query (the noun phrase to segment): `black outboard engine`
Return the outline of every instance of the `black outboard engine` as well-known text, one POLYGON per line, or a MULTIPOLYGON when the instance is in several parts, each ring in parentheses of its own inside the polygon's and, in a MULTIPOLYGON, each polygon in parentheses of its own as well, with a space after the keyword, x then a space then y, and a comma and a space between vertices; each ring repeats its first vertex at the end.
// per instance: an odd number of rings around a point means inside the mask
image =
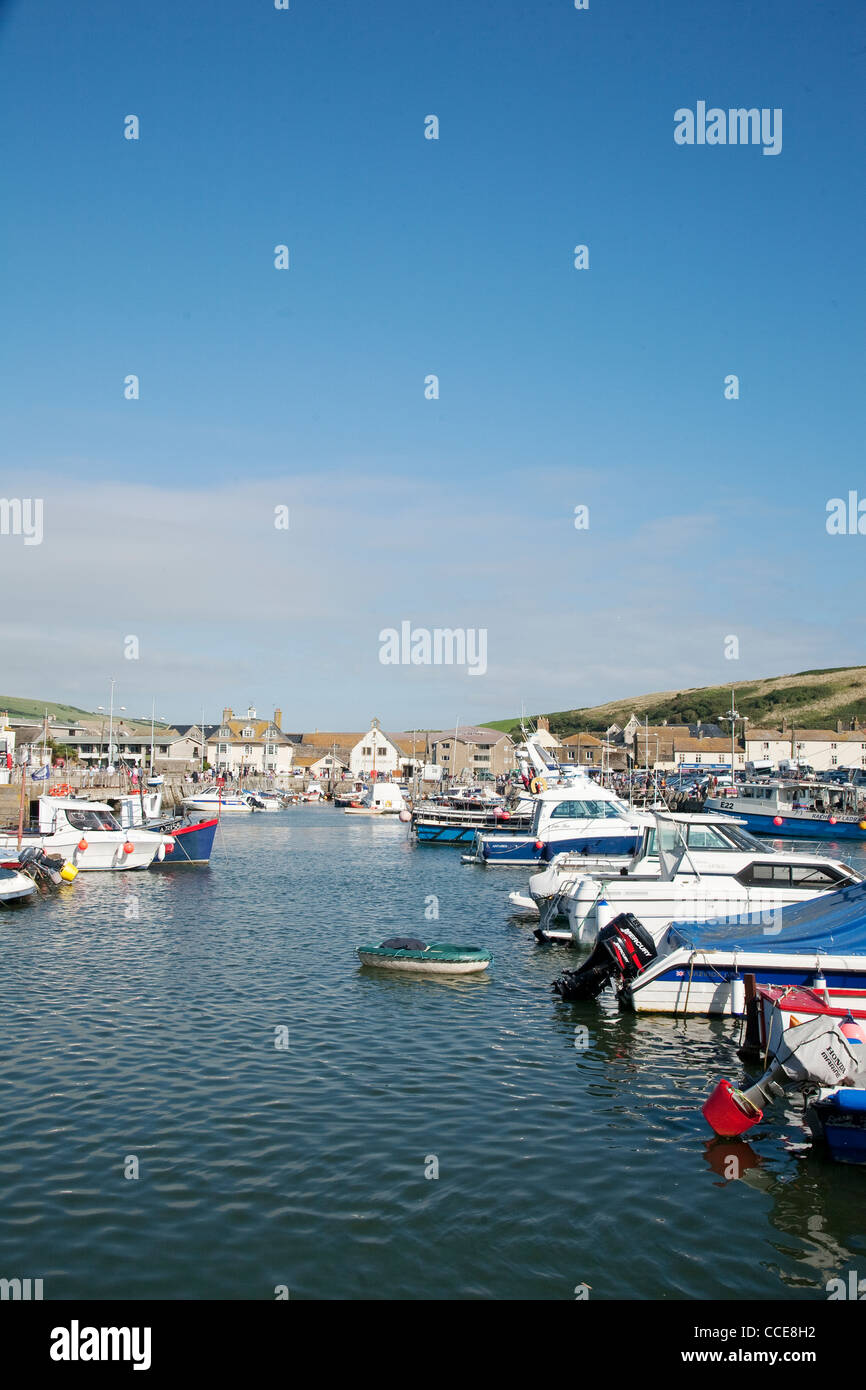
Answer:
POLYGON ((618 975, 622 984, 637 978, 658 955, 653 938, 632 913, 621 913, 600 931, 595 948, 579 970, 566 970, 551 986, 564 1000, 594 1000, 610 982, 614 975, 618 975))

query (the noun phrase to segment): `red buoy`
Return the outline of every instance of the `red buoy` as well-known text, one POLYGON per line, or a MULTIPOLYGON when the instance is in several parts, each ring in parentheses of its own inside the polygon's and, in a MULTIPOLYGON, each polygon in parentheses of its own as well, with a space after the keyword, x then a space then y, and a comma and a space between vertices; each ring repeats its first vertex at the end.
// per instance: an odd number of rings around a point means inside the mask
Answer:
POLYGON ((87 850, 88 846, 88 842, 83 837, 78 843, 77 848, 83 852, 87 850))
POLYGON ((829 816, 829 823, 832 827, 837 824, 837 818, 834 816, 829 816))
POLYGON ((535 849, 541 851, 544 847, 543 842, 539 840, 535 840, 535 849))
POLYGON ((783 818, 777 815, 773 819, 773 823, 776 827, 783 825, 783 818))
POLYGON ((129 841, 125 841, 123 845, 123 850, 124 854, 129 854, 133 852, 135 848, 134 843, 129 841))

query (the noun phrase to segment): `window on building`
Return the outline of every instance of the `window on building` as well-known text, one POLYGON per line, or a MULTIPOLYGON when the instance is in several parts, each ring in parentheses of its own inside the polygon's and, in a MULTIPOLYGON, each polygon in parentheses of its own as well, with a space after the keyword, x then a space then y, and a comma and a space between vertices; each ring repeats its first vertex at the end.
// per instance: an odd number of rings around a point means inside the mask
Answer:
POLYGON ((251 728, 244 728, 242 736, 246 739, 250 739, 254 737, 254 730, 251 728))
POLYGON ((372 749, 370 746, 362 747, 362 756, 372 756, 372 749))
POLYGON ((837 743, 833 742, 831 742, 830 746, 831 750, 836 750, 837 748, 837 743))
POLYGON ((832 767, 838 765, 838 756, 830 756, 830 763, 832 767))

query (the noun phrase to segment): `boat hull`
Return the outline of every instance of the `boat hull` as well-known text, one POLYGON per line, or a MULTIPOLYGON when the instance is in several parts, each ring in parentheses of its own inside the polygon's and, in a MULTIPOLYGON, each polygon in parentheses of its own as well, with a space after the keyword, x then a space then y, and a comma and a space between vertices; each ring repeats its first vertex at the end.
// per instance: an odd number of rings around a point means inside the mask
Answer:
POLYGON ((358 957, 363 965, 403 973, 450 975, 463 975, 477 973, 487 969, 490 963, 489 957, 477 960, 455 961, 444 961, 411 959, 395 957, 387 957, 358 948, 358 957))
POLYGON ((575 835, 561 840, 542 842, 540 849, 535 838, 496 836, 480 836, 474 861, 489 865, 500 864, 521 867, 532 867, 548 863, 560 853, 573 852, 590 855, 621 856, 624 861, 635 853, 640 836, 632 834, 603 836, 589 832, 585 835, 575 835))
POLYGON ((775 812, 763 814, 729 805, 718 799, 707 799, 706 809, 729 815, 745 823, 745 827, 754 833, 772 837, 790 837, 806 839, 825 839, 833 841, 849 840, 866 841, 866 830, 861 829, 859 820, 835 818, 835 823, 831 824, 829 814, 786 812, 775 812), (777 817, 782 821, 778 826, 775 822, 777 817))
POLYGON ((744 1009, 744 975, 755 975, 756 985, 800 989, 812 988, 819 968, 828 988, 834 992, 839 1003, 855 1009, 863 1008, 866 997, 866 957, 846 957, 827 955, 750 952, 741 949, 736 951, 676 951, 656 962, 620 993, 621 1003, 634 1011, 682 1015, 741 1016, 744 1009))
POLYGON ((209 862, 219 818, 214 818, 209 820, 197 822, 175 828, 168 831, 174 841, 174 850, 161 861, 155 859, 153 867, 176 867, 179 863, 202 864, 209 862))

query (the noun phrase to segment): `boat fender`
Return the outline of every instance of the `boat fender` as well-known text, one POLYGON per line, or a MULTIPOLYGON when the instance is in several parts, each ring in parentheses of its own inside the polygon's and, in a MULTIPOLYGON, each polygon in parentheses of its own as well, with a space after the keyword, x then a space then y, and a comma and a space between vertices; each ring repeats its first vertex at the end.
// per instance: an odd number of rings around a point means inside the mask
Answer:
POLYGON ((615 911, 603 897, 596 905, 596 918, 597 928, 599 932, 612 921, 615 911))
POLYGON ((78 867, 71 862, 66 862, 60 872, 60 877, 67 882, 73 882, 79 872, 78 867))
POLYGON ((86 851, 88 847, 88 843, 85 838, 82 837, 79 841, 77 845, 77 849, 82 852, 86 851))

